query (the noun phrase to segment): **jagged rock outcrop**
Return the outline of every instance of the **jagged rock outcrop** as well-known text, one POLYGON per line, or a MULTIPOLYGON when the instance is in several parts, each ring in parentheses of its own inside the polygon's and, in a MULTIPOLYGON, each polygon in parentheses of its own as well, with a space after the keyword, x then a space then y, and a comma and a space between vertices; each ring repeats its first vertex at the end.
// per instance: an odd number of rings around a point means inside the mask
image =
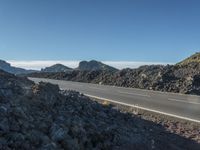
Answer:
POLYGON ((41 69, 41 72, 69 72, 73 71, 73 69, 61 64, 56 64, 54 65, 53 65, 49 67, 47 67, 43 69, 41 69))

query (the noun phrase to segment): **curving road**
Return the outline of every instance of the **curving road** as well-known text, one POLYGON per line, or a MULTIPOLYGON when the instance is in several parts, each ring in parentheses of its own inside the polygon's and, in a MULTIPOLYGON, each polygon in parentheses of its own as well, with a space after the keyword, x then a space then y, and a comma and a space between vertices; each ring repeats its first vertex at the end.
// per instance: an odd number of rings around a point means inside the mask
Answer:
POLYGON ((59 80, 48 79, 40 78, 28 78, 31 80, 37 83, 41 81, 59 85, 60 88, 66 90, 75 90, 80 92, 88 96, 95 98, 102 99, 117 103, 135 107, 146 110, 175 117, 196 122, 200 123, 200 96, 187 95, 183 94, 179 94, 163 92, 154 91, 146 90, 131 88, 127 88, 110 86, 94 84, 86 83, 75 82, 59 80))

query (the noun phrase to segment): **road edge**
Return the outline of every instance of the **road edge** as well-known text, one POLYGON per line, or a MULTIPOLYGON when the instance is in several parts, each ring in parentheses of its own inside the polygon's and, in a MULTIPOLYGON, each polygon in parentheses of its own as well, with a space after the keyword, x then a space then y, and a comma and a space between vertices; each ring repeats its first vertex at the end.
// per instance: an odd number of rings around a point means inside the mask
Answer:
POLYGON ((122 105, 136 108, 147 111, 160 114, 176 118, 184 120, 193 122, 198 123, 200 123, 200 120, 197 120, 186 117, 180 116, 173 114, 167 113, 160 111, 147 108, 136 105, 129 104, 121 102, 120 102, 110 99, 105 98, 92 95, 86 94, 83 95, 90 97, 91 98, 102 100, 103 100, 118 104, 122 105))

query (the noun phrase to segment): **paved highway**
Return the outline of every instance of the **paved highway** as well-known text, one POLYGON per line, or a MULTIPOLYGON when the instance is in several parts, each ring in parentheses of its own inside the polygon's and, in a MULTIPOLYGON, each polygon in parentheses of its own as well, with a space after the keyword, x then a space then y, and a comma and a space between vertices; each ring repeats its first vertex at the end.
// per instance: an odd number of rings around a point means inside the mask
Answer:
POLYGON ((41 81, 59 85, 60 88, 66 90, 75 90, 80 92, 86 95, 94 98, 98 98, 126 105, 140 108, 146 110, 163 114, 192 121, 200 123, 200 96, 196 96, 180 94, 161 92, 131 88, 127 88, 110 86, 94 84, 87 83, 73 82, 69 81, 57 80, 38 78, 28 78, 37 83, 41 81))

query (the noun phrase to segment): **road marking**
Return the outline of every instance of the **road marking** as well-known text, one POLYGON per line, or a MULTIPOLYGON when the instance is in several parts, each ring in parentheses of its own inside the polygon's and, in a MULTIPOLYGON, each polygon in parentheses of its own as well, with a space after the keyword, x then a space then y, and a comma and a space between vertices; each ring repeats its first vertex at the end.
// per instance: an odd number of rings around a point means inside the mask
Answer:
POLYGON ((186 117, 175 115, 176 114, 167 113, 160 111, 147 108, 131 104, 129 104, 117 101, 110 99, 99 97, 87 94, 83 94, 86 96, 97 99, 102 100, 104 100, 119 104, 127 106, 131 106, 132 107, 137 108, 148 111, 161 114, 177 118, 185 120, 194 122, 199 123, 200 123, 200 120, 193 119, 186 117))
POLYGON ((185 103, 195 104, 200 105, 200 103, 196 102, 187 101, 178 99, 168 98, 169 101, 175 101, 185 103))
POLYGON ((152 97, 149 95, 142 94, 134 93, 124 92, 118 91, 118 93, 132 95, 140 96, 147 97, 152 97))

